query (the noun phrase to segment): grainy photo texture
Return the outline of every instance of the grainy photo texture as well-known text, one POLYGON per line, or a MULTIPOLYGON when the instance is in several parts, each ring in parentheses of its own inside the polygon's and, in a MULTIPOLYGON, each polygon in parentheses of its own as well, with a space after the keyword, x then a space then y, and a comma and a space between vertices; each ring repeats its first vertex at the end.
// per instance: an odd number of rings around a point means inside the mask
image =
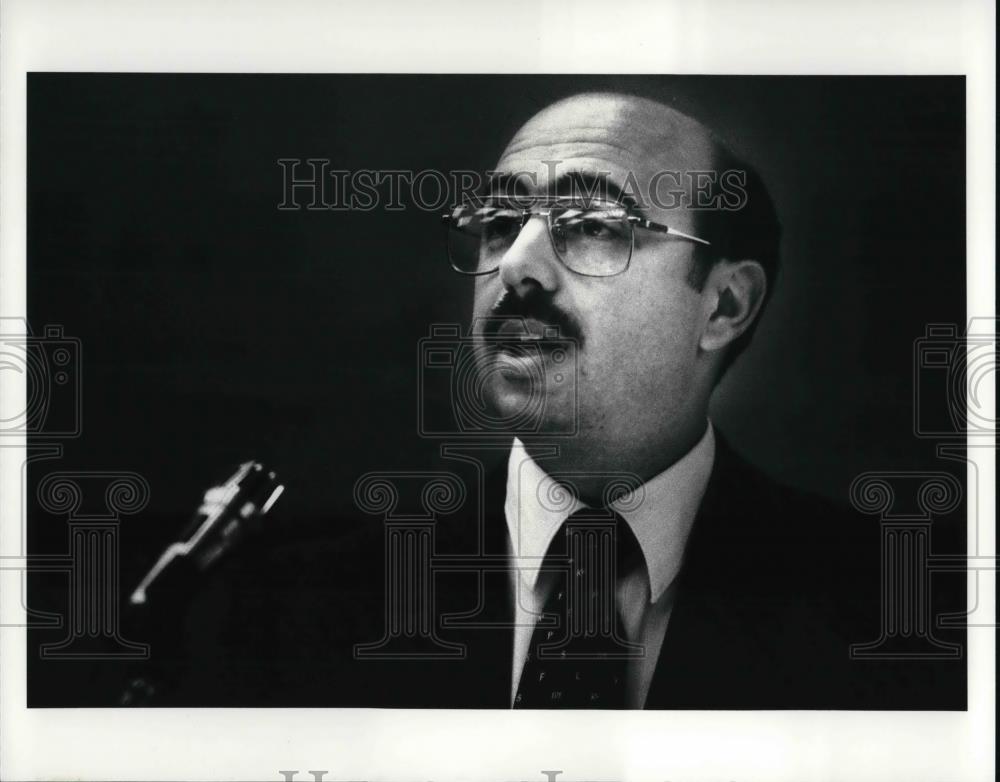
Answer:
POLYGON ((976 379, 995 371, 995 321, 965 319, 965 85, 963 77, 850 77, 28 74, 28 323, 5 323, 4 353, 27 367, 30 406, 4 428, 27 433, 28 706, 280 706, 535 709, 962 709, 966 707, 967 570, 968 448, 991 444, 996 423, 977 417, 976 379))

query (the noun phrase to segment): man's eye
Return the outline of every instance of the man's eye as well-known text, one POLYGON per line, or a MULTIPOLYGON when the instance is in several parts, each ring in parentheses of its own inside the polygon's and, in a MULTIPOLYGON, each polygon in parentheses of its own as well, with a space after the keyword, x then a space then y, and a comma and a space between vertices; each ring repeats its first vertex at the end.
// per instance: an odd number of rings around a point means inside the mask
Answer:
POLYGON ((596 239, 610 239, 619 238, 622 234, 619 222, 581 216, 563 219, 561 223, 564 230, 584 237, 596 239))
POLYGON ((609 227, 603 221, 597 220, 583 220, 581 230, 586 236, 599 238, 611 234, 609 227))
POLYGON ((500 239, 508 236, 517 231, 517 222, 513 217, 505 215, 493 215, 484 218, 482 221, 482 227, 483 233, 486 237, 500 239))

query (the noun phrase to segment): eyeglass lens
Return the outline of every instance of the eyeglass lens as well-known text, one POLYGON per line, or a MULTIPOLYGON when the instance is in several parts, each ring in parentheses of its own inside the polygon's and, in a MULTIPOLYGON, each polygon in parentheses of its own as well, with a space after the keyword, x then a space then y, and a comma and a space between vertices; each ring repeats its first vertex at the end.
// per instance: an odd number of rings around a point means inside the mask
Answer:
MULTIPOLYGON (((610 206, 556 206, 527 212, 546 219, 553 247, 565 265, 578 273, 595 276, 609 276, 624 271, 630 259, 632 244, 632 226, 623 207, 610 206)), ((454 210, 451 216, 449 234, 449 253, 453 266, 461 272, 484 275, 497 269, 505 253, 510 250, 526 221, 524 210, 501 205, 476 205, 466 204, 454 210)))

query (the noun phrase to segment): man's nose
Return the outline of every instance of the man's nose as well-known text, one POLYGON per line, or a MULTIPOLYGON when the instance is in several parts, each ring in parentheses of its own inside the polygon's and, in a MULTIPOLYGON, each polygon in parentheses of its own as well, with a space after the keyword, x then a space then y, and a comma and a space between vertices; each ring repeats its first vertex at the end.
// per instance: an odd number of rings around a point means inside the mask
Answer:
POLYGON ((547 222, 544 216, 535 215, 528 220, 511 246, 501 259, 499 267, 500 278, 505 286, 513 289, 520 294, 525 294, 530 287, 540 287, 551 292, 557 289, 562 270, 561 263, 555 253, 548 232, 547 222))

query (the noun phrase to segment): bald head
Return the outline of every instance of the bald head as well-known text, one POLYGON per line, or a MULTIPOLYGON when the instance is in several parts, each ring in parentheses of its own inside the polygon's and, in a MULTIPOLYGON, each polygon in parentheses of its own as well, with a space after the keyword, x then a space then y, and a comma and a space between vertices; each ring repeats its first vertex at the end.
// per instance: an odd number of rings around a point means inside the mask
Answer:
POLYGON ((628 153, 627 157, 646 167, 653 164, 665 170, 693 171, 711 169, 717 155, 718 145, 710 131, 698 121, 662 103, 636 96, 613 93, 584 93, 560 100, 537 113, 518 130, 501 157, 500 165, 508 165, 543 147, 557 156, 561 152, 573 152, 582 142, 628 153))

